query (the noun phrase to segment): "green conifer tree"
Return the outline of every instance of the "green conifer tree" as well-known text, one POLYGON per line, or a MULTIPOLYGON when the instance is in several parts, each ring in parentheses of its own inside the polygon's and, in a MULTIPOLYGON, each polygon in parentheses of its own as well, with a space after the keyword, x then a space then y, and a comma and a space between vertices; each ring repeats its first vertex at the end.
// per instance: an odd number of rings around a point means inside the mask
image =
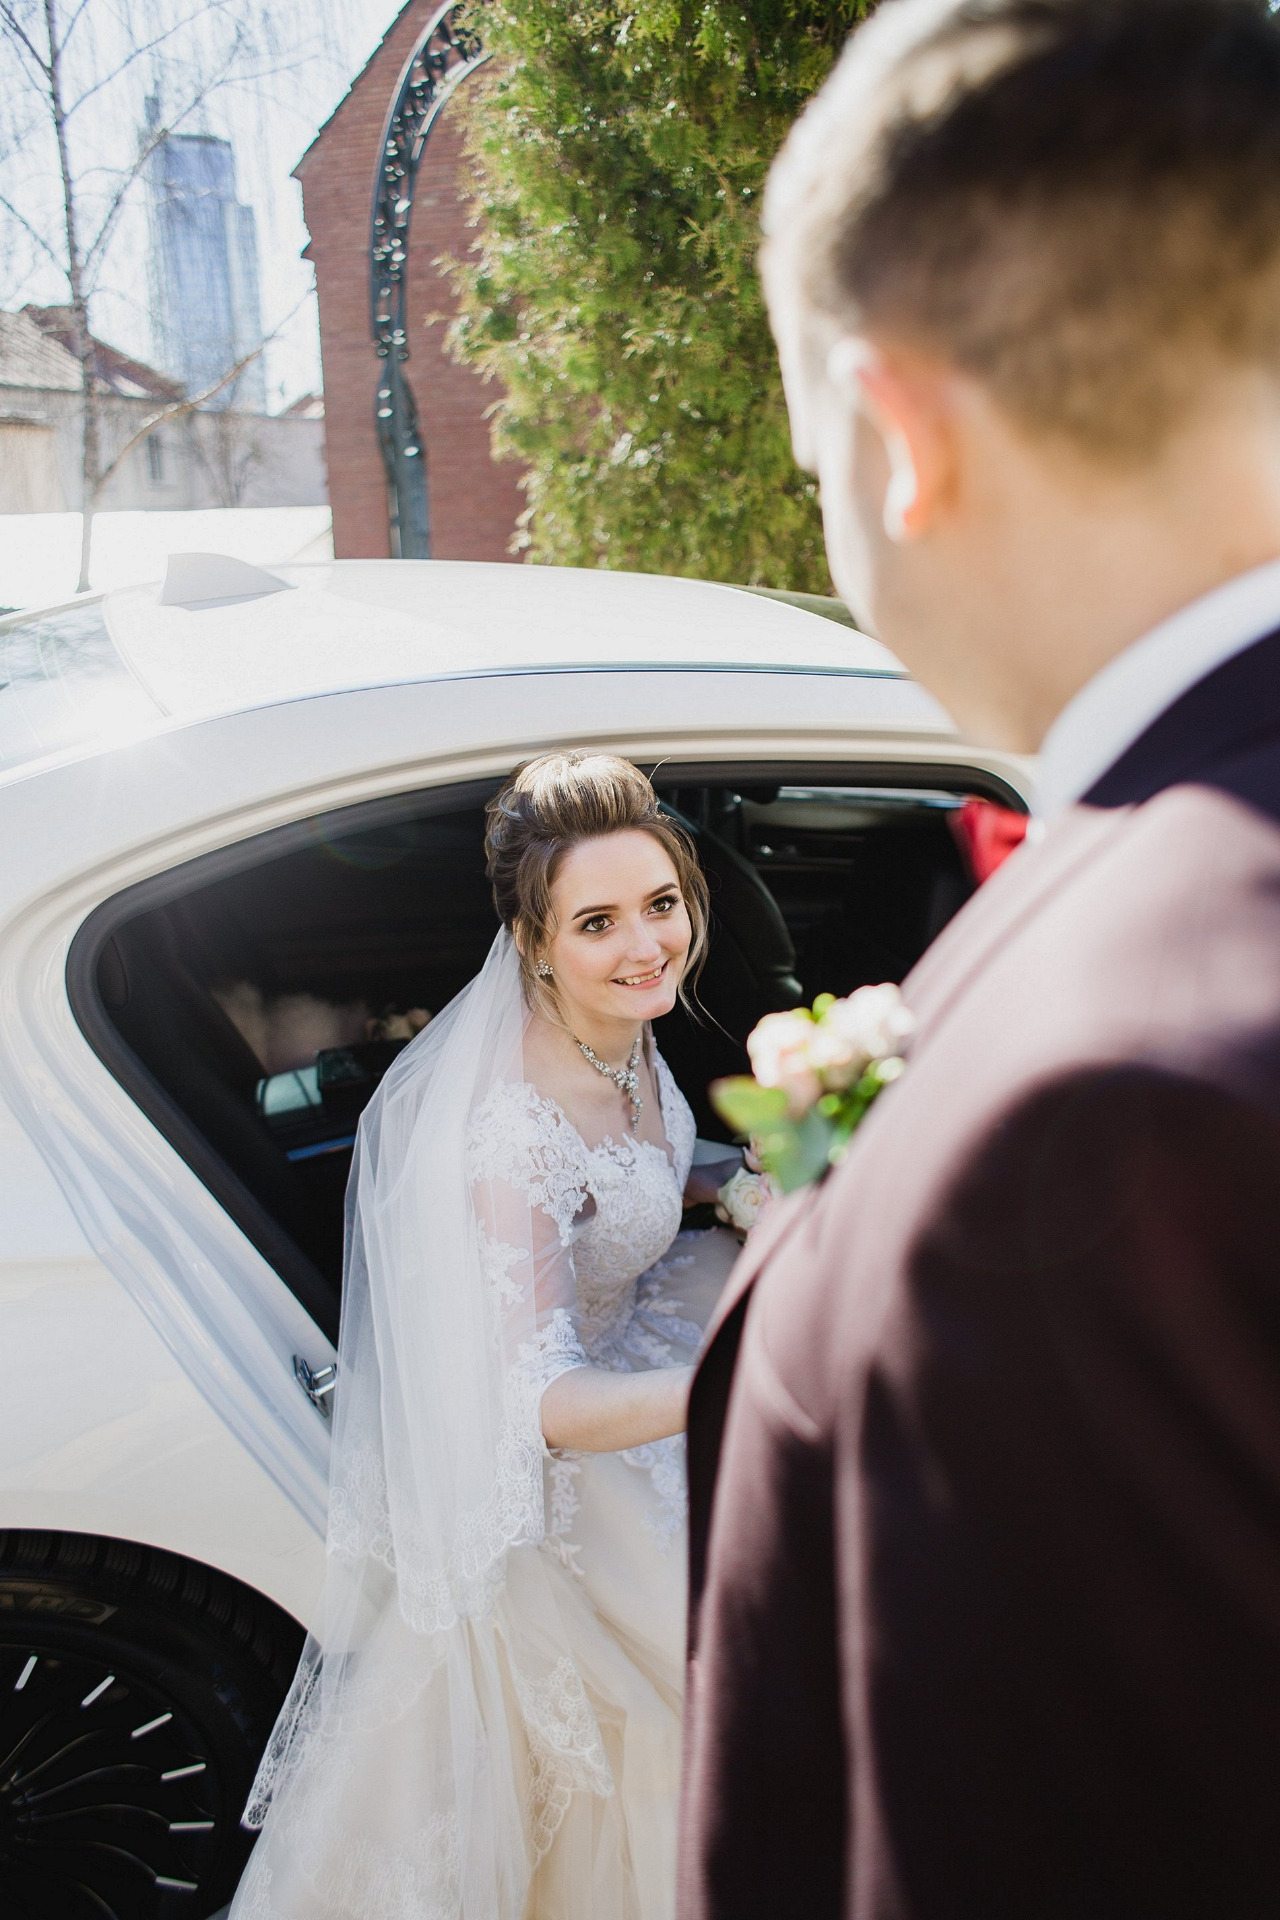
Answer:
POLYGON ((460 95, 475 174, 476 249, 453 267, 462 307, 452 335, 456 353, 496 379, 495 447, 524 464, 528 478, 524 538, 537 561, 666 572, 810 591, 829 591, 815 486, 794 467, 776 359, 757 275, 758 210, 765 173, 791 122, 828 73, 847 34, 875 0, 492 0, 474 6, 472 20, 495 58, 460 95))

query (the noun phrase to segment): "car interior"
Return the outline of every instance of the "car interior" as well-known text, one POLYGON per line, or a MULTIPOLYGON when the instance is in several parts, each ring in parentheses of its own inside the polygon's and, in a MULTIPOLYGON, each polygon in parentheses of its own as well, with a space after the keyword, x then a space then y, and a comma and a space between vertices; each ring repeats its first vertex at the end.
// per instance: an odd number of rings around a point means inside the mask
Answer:
MULTIPOLYGON (((397 1051, 477 972, 497 928, 483 860, 484 803, 497 783, 421 793, 322 817, 202 859, 107 902, 80 933, 68 972, 73 1004, 91 1044, 285 1279, 331 1338, 336 1336, 342 1265, 343 1197, 359 1115, 397 1051)), ((967 795, 1020 805, 1008 791, 984 776, 872 767, 666 768, 654 775, 662 803, 690 830, 709 881, 714 922, 695 1015, 678 1008, 657 1027, 656 1038, 707 1139, 730 1139, 706 1094, 716 1076, 748 1070, 744 1041, 762 1014, 870 983, 900 980, 974 889, 956 816, 967 795)))

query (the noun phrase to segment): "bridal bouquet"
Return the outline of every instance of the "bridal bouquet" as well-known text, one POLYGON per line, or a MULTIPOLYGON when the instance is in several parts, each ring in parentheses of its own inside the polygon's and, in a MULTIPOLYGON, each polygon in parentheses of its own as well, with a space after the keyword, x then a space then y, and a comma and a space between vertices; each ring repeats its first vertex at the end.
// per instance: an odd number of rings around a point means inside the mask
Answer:
POLYGON ((717 1111, 738 1133, 749 1137, 760 1175, 738 1174, 734 1181, 773 1179, 783 1192, 802 1187, 844 1157, 851 1136, 877 1095, 903 1072, 903 1053, 914 1019, 894 984, 861 987, 845 999, 822 994, 811 1008, 767 1014, 756 1027, 747 1042, 753 1073, 714 1082, 710 1093, 717 1111))

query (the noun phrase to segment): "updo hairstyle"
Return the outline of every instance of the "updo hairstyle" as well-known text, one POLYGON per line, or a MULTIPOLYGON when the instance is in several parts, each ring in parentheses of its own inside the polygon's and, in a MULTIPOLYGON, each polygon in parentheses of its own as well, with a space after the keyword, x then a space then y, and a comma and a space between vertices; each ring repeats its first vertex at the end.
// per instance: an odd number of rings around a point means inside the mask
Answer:
POLYGON ((580 750, 546 752, 522 764, 486 810, 486 869, 499 917, 512 935, 519 957, 526 1000, 552 1018, 558 1018, 553 983, 540 979, 534 969, 555 927, 550 891, 565 855, 578 843, 626 831, 645 831, 665 849, 674 866, 693 931, 689 954, 678 991, 684 1004, 705 958, 709 907, 707 886, 690 837, 677 822, 661 811, 651 783, 631 762, 612 754, 580 750))

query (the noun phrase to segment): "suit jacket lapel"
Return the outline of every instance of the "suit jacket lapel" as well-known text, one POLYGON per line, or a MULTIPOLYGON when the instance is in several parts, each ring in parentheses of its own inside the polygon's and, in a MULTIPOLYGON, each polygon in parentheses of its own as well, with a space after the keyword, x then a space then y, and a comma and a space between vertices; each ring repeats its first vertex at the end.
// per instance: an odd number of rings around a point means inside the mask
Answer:
POLYGON ((687 1458, 689 1509, 689 1603, 687 1621, 689 1655, 696 1651, 699 1611, 706 1569, 706 1558, 720 1457, 739 1348, 751 1293, 762 1267, 790 1236, 813 1204, 815 1189, 809 1188, 775 1204, 756 1228, 729 1279, 710 1323, 691 1391, 687 1435, 687 1458))
POLYGON ((917 1019, 916 1045, 954 1006, 994 953, 1009 944, 1023 926, 1123 829, 1125 813, 1096 814, 1074 808, 1053 825, 1043 839, 1025 844, 1006 862, 936 940, 904 982, 904 993, 917 1019))
POLYGON ((765 1261, 791 1232, 812 1201, 815 1189, 811 1187, 770 1205, 759 1225, 751 1234, 728 1279, 707 1326, 703 1350, 704 1354, 709 1350, 721 1328, 750 1290, 765 1261))

